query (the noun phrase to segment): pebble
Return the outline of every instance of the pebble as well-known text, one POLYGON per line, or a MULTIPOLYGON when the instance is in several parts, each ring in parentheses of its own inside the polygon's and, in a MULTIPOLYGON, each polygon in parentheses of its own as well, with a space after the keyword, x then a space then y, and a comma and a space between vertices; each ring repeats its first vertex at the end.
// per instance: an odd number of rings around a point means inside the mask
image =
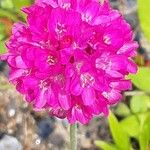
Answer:
POLYGON ((4 135, 2 139, 0 141, 0 150, 22 150, 22 146, 20 142, 14 137, 6 135, 4 135))
POLYGON ((41 120, 38 124, 38 135, 43 139, 44 139, 48 138, 51 133, 53 132, 54 128, 52 121, 47 119, 45 119, 41 120))

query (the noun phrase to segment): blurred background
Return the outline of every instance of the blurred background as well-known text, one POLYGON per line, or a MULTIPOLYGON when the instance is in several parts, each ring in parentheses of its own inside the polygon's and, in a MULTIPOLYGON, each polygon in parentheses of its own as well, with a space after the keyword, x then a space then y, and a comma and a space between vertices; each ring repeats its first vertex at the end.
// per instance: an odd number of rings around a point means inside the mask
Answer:
MULTIPOLYGON (((134 30, 134 38, 139 44, 138 54, 135 60, 139 67, 138 74, 129 76, 133 83, 133 90, 124 93, 124 98, 119 104, 111 108, 112 112, 108 118, 99 117, 94 119, 86 126, 78 125, 78 149, 83 150, 150 150, 150 17, 149 19, 150 11, 150 0, 111 0, 111 4, 115 9, 119 9, 134 30)), ((46 112, 33 112, 32 107, 25 103, 21 95, 17 93, 13 86, 8 83, 8 75, 9 69, 5 62, 0 61, 0 150, 63 150, 68 149, 69 136, 68 131, 67 121, 49 117, 46 112)), ((4 53, 6 50, 4 43, 11 34, 11 29, 14 22, 25 21, 25 16, 19 9, 23 6, 28 6, 34 2, 31 0, 0 0, 0 54, 4 53)))

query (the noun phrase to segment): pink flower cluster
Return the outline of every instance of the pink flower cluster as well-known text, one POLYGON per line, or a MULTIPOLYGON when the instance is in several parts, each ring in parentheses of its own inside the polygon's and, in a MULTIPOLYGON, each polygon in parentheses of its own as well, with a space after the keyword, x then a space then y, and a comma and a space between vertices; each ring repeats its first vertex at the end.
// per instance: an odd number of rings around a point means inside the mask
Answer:
POLYGON ((127 74, 137 72, 137 67, 130 58, 136 55, 137 43, 133 41, 131 28, 118 11, 111 8, 107 0, 101 3, 96 0, 38 0, 30 7, 22 9, 27 15, 27 23, 16 23, 13 28, 11 38, 7 43, 8 53, 1 56, 2 59, 7 61, 10 67, 10 81, 15 85, 17 90, 25 96, 27 101, 32 104, 35 110, 49 109, 51 115, 54 115, 60 118, 67 118, 71 124, 78 122, 85 124, 94 116, 102 113, 107 116, 109 111, 108 109, 110 105, 117 103, 122 97, 122 91, 131 89, 131 82, 125 78, 127 74))

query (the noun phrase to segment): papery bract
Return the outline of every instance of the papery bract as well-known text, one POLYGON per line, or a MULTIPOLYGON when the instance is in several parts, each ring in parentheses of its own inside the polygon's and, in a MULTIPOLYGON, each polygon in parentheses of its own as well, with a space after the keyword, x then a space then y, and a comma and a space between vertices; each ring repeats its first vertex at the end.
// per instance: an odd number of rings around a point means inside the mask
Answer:
POLYGON ((24 95, 27 101, 32 104, 35 110, 50 109, 50 114, 62 118, 67 118, 71 124, 78 122, 85 124, 96 115, 103 113, 106 117, 109 112, 109 106, 118 102, 122 97, 122 91, 131 89, 131 81, 125 79, 129 73, 136 73, 137 67, 130 58, 136 56, 137 43, 132 40, 132 33, 131 28, 118 11, 111 8, 107 0, 101 3, 96 0, 38 0, 30 7, 21 9, 27 14, 27 23, 18 23, 14 24, 11 38, 7 43, 8 53, 1 56, 1 60, 7 60, 10 67, 10 81, 15 85, 17 90, 24 95))

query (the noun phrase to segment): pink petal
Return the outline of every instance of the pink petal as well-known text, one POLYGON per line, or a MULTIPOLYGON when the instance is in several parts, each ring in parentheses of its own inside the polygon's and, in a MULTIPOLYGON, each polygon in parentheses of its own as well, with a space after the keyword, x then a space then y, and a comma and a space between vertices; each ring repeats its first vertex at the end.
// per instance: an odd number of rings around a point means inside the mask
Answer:
POLYGON ((114 104, 123 98, 122 97, 122 96, 118 90, 115 90, 113 89, 109 92, 103 92, 102 95, 107 99, 110 104, 114 104))
POLYGON ((112 77, 117 78, 122 78, 123 77, 123 73, 122 75, 119 71, 111 70, 106 70, 106 73, 112 77))
POLYGON ((10 66, 11 66, 15 68, 19 68, 26 69, 27 67, 23 60, 21 56, 9 56, 7 60, 10 66))
POLYGON ((69 96, 65 94, 59 93, 58 96, 59 102, 61 106, 64 110, 69 110, 71 106, 71 101, 70 96, 69 96))
POLYGON ((42 89, 37 97, 36 101, 35 102, 35 107, 39 109, 43 108, 46 103, 47 99, 46 98, 46 94, 45 96, 46 89, 42 89))
POLYGON ((44 3, 49 5, 53 7, 54 8, 58 7, 58 3, 57 5, 56 0, 36 0, 36 2, 35 3, 41 6, 43 6, 44 3))
POLYGON ((80 95, 83 89, 80 84, 80 82, 76 77, 72 82, 70 88, 71 94, 75 95, 76 96, 80 95))
POLYGON ((17 69, 18 68, 22 68, 26 69, 27 67, 23 60, 21 56, 17 56, 15 59, 17 69))
POLYGON ((89 118, 85 116, 84 111, 83 113, 82 109, 78 108, 80 109, 76 109, 75 112, 75 116, 78 121, 83 124, 87 124, 88 123, 90 119, 89 118))
POLYGON ((57 108, 51 110, 50 109, 49 115, 51 116, 55 116, 61 119, 67 118, 66 117, 66 111, 62 109, 58 109, 60 108, 56 109, 57 108))
MULTIPOLYGON (((6 61, 11 54, 9 53, 4 54, 0 55, 0 60, 4 60, 3 61, 5 60, 6 61)), ((12 55, 13 55, 13 54, 12 53, 12 55)))
POLYGON ((95 99, 95 92, 93 88, 84 88, 82 94, 83 103, 86 105, 92 105, 94 103, 95 99))
POLYGON ((129 60, 128 62, 127 69, 129 73, 133 73, 133 74, 137 73, 138 68, 137 67, 137 66, 133 61, 129 60))
POLYGON ((110 84, 111 87, 116 89, 119 90, 127 90, 132 89, 132 84, 130 80, 124 80, 120 81, 112 82, 110 84))
POLYGON ((12 70, 10 73, 9 80, 11 81, 16 79, 24 75, 25 71, 26 70, 20 69, 16 69, 18 70, 12 70))
POLYGON ((92 2, 88 4, 86 8, 84 13, 87 15, 92 17, 92 18, 96 16, 97 14, 98 16, 98 12, 100 8, 99 5, 100 4, 96 2, 92 2))
POLYGON ((109 109, 106 105, 106 107, 104 107, 103 106, 102 111, 106 118, 107 116, 108 118, 109 113, 109 109))
POLYGON ((68 119, 70 124, 72 124, 76 123, 77 119, 76 118, 75 111, 76 111, 74 107, 72 109, 67 116, 67 120, 68 119))
POLYGON ((52 107, 53 108, 57 108, 59 104, 58 103, 57 99, 55 98, 57 98, 52 89, 50 88, 52 87, 49 87, 46 93, 46 97, 48 105, 52 107))
POLYGON ((97 25, 104 24, 110 22, 110 18, 106 15, 102 15, 97 17, 96 17, 93 22, 93 25, 97 25))
POLYGON ((125 54, 129 56, 134 57, 136 54, 137 53, 136 50, 138 47, 138 43, 136 42, 130 42, 132 43, 127 43, 122 46, 124 47, 122 47, 118 50, 117 54, 125 54))

